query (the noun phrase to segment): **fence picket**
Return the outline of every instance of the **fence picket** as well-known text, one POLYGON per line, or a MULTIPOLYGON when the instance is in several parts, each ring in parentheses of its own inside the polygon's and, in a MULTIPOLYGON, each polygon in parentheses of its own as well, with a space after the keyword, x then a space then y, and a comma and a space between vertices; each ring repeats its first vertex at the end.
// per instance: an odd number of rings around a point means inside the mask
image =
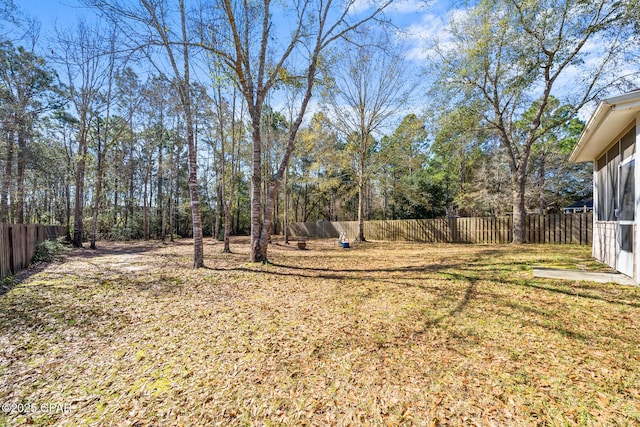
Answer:
MULTIPOLYGON (((511 242, 513 234, 513 221, 511 215, 501 217, 487 217, 403 220, 365 221, 365 238, 371 240, 393 240, 414 241, 430 243, 453 243, 498 244, 511 242)), ((530 243, 571 244, 591 244, 593 213, 573 213, 568 214, 540 215, 536 214, 528 215, 525 220, 525 242, 530 243)), ((303 223, 289 223, 289 235, 301 237, 338 237, 341 232, 345 232, 349 239, 356 239, 358 234, 358 221, 344 221, 336 222, 320 221, 303 223)))
POLYGON ((8 224, 0 223, 0 278, 15 274, 19 271, 29 266, 35 252, 37 244, 47 239, 53 239, 66 235, 66 227, 62 226, 48 226, 32 224, 8 224))

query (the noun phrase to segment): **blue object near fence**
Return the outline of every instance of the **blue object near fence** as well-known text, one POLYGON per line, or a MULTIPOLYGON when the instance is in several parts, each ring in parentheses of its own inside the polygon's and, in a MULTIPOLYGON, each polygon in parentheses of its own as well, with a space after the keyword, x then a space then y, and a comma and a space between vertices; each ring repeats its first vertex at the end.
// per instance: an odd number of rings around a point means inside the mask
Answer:
POLYGON ((350 247, 349 242, 342 242, 342 248, 345 249, 350 247))

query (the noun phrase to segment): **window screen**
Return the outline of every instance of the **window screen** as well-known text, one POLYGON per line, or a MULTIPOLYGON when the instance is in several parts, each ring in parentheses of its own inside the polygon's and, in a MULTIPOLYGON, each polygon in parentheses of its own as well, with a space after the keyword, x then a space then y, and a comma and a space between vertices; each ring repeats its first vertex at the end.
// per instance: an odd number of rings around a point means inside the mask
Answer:
POLYGON ((635 205, 635 161, 632 160, 621 165, 620 168, 618 194, 618 220, 623 221, 634 221, 635 205))
POLYGON ((632 156, 635 152, 636 130, 634 126, 631 130, 624 135, 620 142, 621 147, 622 161, 632 156))
POLYGON ((606 188, 607 198, 606 202, 605 219, 607 221, 613 221, 617 220, 615 215, 616 203, 616 195, 615 188, 618 178, 618 169, 620 161, 619 152, 619 144, 615 144, 607 153, 607 167, 606 188))
POLYGON ((607 200, 606 181, 607 172, 606 165, 606 154, 596 161, 596 184, 595 193, 596 191, 595 209, 597 213, 597 221, 605 221, 606 219, 607 200))

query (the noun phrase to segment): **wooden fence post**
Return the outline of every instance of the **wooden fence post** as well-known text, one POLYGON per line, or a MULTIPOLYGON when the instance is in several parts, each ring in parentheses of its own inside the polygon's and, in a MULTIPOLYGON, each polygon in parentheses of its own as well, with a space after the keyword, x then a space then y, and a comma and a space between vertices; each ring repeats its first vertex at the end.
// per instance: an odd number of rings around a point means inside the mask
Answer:
MULTIPOLYGON (((365 237, 370 240, 409 241, 432 243, 502 244, 511 242, 513 237, 513 219, 511 215, 500 217, 482 217, 405 220, 387 220, 365 221, 365 237)), ((544 215, 536 214, 527 215, 525 222, 525 243, 572 244, 591 244, 593 219, 592 213, 544 215)), ((309 237, 338 237, 338 235, 324 236, 319 235, 317 223, 290 223, 291 235, 309 237)), ((357 237, 358 225, 357 221, 331 222, 330 230, 340 230, 346 233, 347 237, 353 239, 357 237)))
POLYGON ((62 226, 55 226, 51 227, 33 224, 0 224, 0 278, 15 274, 21 270, 29 266, 35 252, 37 245, 48 238, 54 239, 63 236, 66 232, 66 227, 62 226))

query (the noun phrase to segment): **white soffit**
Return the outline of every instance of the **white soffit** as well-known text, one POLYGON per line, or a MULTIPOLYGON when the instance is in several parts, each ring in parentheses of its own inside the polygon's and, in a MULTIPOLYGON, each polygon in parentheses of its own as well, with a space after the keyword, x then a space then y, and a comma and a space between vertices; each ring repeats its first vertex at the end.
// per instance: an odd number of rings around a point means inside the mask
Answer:
POLYGON ((582 133, 579 140, 570 157, 569 160, 573 162, 578 162, 595 161, 613 141, 634 119, 640 111, 640 89, 623 95, 606 99, 600 101, 582 133))

